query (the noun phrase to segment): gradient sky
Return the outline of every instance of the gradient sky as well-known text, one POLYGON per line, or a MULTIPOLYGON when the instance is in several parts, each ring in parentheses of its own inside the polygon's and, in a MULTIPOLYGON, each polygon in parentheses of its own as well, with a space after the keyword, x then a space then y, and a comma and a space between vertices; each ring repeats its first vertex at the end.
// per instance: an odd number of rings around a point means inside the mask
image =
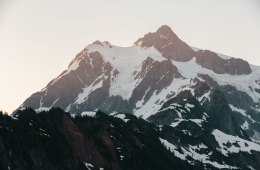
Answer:
POLYGON ((1 64, 0 71, 0 110, 8 111, 10 113, 15 109, 28 97, 33 93, 46 86, 47 83, 61 73, 68 65, 75 55, 87 45, 96 40, 106 40, 115 45, 124 46, 131 46, 133 42, 146 33, 154 31, 163 24, 169 25, 178 36, 190 45, 204 49, 208 49, 228 55, 245 59, 251 63, 256 65, 260 65, 260 0, 254 0, 146 0, 0 0, 0 60, 1 64))

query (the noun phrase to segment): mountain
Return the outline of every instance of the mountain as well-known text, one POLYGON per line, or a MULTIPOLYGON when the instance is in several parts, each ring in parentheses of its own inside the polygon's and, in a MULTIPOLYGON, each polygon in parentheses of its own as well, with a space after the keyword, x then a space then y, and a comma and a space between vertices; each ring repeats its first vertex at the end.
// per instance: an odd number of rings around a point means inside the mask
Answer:
MULTIPOLYGON (((144 37, 140 38, 130 47, 120 47, 112 45, 108 42, 103 42, 97 41, 83 49, 71 62, 68 68, 64 71, 56 78, 51 81, 44 89, 31 95, 19 108, 32 107, 36 109, 47 109, 53 107, 59 107, 74 114, 89 111, 100 110, 107 113, 119 112, 132 113, 138 117, 146 119, 158 118, 164 116, 164 120, 170 118, 167 121, 157 120, 163 124, 171 124, 177 118, 181 118, 184 111, 179 114, 173 114, 172 109, 168 108, 169 114, 166 114, 166 103, 169 107, 180 102, 176 98, 180 92, 187 90, 191 92, 194 99, 198 102, 196 106, 200 107, 211 117, 218 117, 229 122, 230 127, 225 129, 224 131, 234 135, 239 134, 234 129, 241 128, 246 131, 252 140, 256 141, 260 141, 260 108, 259 104, 260 96, 260 67, 252 65, 242 59, 234 58, 215 53, 208 50, 201 50, 189 46, 178 37, 168 26, 164 25, 155 32, 146 34, 144 37), (231 127, 231 120, 236 121, 239 127, 231 127), (217 105, 219 100, 221 105, 217 105), (218 99, 213 100, 214 96, 218 99), (216 93, 222 93, 217 96, 216 93), (170 100, 174 102, 169 104, 170 100), (164 108, 164 114, 161 112, 164 108)), ((218 127, 222 130, 221 122, 214 122, 219 123, 218 127)), ((190 110, 185 110, 187 114, 190 110)))
POLYGON ((172 125, 157 126, 131 114, 117 113, 110 115, 100 112, 85 112, 75 115, 67 113, 57 108, 53 108, 48 111, 37 112, 32 109, 26 109, 17 112, 16 116, 11 117, 0 113, 0 166, 1 170, 16 169, 22 170, 27 169, 37 169, 41 170, 50 169, 56 170, 75 169, 98 170, 102 169, 109 170, 146 170, 155 170, 162 169, 169 170, 174 169, 178 170, 225 169, 260 169, 260 145, 254 143, 243 139, 226 134, 213 128, 206 120, 202 122, 197 119, 192 119, 183 121, 179 121, 172 125))
MULTIPOLYGON (((244 167, 249 166, 259 170, 257 163, 251 163, 250 158, 259 160, 258 152, 249 152, 248 148, 243 148, 249 143, 256 148, 260 142, 260 67, 251 65, 244 60, 223 55, 208 50, 204 50, 189 46, 176 35, 169 26, 164 25, 155 32, 147 34, 140 38, 130 47, 120 47, 113 45, 106 41, 102 42, 97 41, 85 47, 70 63, 67 69, 49 83, 42 90, 31 95, 17 110, 22 110, 28 107, 32 107, 37 111, 48 110, 53 107, 59 107, 75 116, 87 112, 100 111, 113 115, 117 113, 130 113, 151 123, 158 127, 167 127, 168 134, 159 137, 161 142, 168 146, 176 157, 182 158, 192 166, 194 160, 205 163, 213 150, 218 149, 218 161, 226 162, 215 168, 220 168, 226 165, 233 167, 244 167), (196 152, 188 146, 199 146, 201 142, 210 149, 206 152, 196 152), (243 158, 239 157, 246 152, 250 154, 243 158), (244 164, 234 163, 236 159, 244 164), (190 156, 191 160, 185 159, 190 156), (236 153, 233 157, 231 153, 236 153)), ((17 114, 16 110, 13 115, 17 114)))

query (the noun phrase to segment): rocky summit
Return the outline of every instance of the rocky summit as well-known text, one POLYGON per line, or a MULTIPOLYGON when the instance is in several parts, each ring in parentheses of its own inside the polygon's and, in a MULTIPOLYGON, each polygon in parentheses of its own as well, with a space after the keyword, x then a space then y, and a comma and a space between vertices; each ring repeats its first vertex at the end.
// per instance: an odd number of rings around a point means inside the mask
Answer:
MULTIPOLYGON (((164 135, 157 136, 159 141, 177 158, 183 160, 190 165, 194 165, 195 160, 218 169, 225 168, 230 169, 259 169, 259 153, 260 133, 260 67, 251 65, 246 61, 207 50, 191 47, 179 38, 169 26, 164 25, 154 32, 146 34, 129 47, 121 47, 113 45, 106 41, 102 42, 97 41, 87 46, 70 62, 69 67, 58 76, 49 82, 46 87, 30 96, 18 109, 22 110, 28 107, 34 108, 37 112, 46 111, 54 107, 58 107, 73 115, 80 115, 85 112, 101 111, 110 115, 114 115, 118 113, 126 113, 147 120, 156 127, 162 128, 164 135), (249 161, 249 157, 257 161, 249 161), (235 159, 241 161, 236 163, 235 159), (211 156, 215 158, 210 160, 211 156)), ((14 111, 13 116, 17 115, 17 111, 14 111)))

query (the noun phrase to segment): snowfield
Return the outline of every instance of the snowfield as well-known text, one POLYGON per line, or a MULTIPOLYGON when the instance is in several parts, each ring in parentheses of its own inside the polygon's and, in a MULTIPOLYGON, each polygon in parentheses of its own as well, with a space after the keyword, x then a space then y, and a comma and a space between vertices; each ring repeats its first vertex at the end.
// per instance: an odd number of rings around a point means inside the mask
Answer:
POLYGON ((209 164, 217 168, 222 169, 239 169, 239 168, 231 166, 225 164, 221 164, 215 161, 214 162, 210 161, 210 154, 200 154, 196 152, 196 150, 204 148, 208 148, 203 144, 202 144, 198 146, 190 146, 187 148, 180 147, 180 148, 182 152, 179 152, 178 150, 179 148, 174 145, 166 140, 161 138, 159 138, 159 139, 163 145, 177 157, 190 163, 191 164, 193 164, 193 161, 191 161, 188 159, 187 158, 188 156, 193 158, 193 159, 201 162, 205 164, 209 164))

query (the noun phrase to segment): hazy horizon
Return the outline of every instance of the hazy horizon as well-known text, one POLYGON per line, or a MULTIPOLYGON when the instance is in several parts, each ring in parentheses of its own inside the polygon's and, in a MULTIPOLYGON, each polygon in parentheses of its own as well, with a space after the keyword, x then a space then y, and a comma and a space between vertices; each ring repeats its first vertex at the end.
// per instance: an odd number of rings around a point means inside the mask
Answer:
POLYGON ((260 52, 259 48, 260 40, 260 2, 257 0, 234 0, 226 1, 222 0, 216 1, 210 0, 188 1, 150 1, 146 0, 140 1, 135 0, 124 2, 116 0, 106 1, 102 0, 90 1, 92 0, 64 1, 58 0, 54 2, 50 0, 41 1, 25 0, 0 0, 0 57, 2 65, 0 68, 0 78, 1 82, 0 91, 0 110, 6 111, 10 113, 15 109, 28 97, 33 93, 46 86, 49 81, 56 77, 67 67, 69 63, 75 56, 79 52, 87 45, 97 40, 106 41, 119 46, 131 46, 135 41, 146 33, 155 31, 162 25, 169 25, 179 37, 189 45, 203 49, 207 49, 234 57, 241 58, 252 64, 260 66, 260 52))

